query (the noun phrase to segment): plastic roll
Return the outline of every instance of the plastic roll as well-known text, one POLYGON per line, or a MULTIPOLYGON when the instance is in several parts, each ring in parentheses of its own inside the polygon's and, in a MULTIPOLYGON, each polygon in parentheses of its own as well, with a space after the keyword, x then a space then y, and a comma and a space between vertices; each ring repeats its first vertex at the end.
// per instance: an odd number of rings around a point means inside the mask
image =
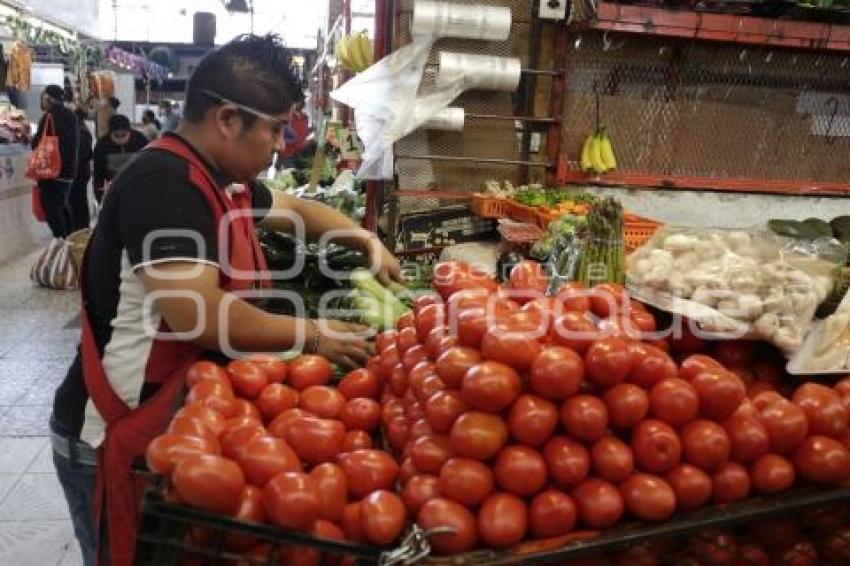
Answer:
POLYGON ((507 40, 510 34, 511 22, 511 9, 507 7, 499 7, 477 4, 472 5, 419 0, 414 3, 412 28, 412 35, 423 35, 499 41, 507 40))
POLYGON ((439 58, 439 70, 436 82, 438 88, 447 88, 460 81, 462 89, 479 89, 514 92, 518 87, 521 73, 521 59, 451 52, 441 52, 439 58))
POLYGON ((463 107, 449 107, 439 112, 424 123, 422 128, 427 129, 449 131, 462 131, 464 127, 465 117, 465 112, 463 107))

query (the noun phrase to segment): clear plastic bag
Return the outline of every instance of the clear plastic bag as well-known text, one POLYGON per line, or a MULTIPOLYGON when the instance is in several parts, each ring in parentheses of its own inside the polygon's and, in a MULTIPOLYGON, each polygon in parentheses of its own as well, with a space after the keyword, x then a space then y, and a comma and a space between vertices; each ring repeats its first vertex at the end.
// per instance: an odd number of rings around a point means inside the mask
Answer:
POLYGON ((628 257, 627 264, 627 286, 632 297, 667 311, 696 320, 708 337, 761 339, 771 342, 788 354, 799 349, 810 326, 817 306, 827 297, 833 286, 836 269, 846 261, 846 249, 834 239, 803 241, 780 237, 764 229, 683 228, 667 226, 658 230, 649 242, 628 257))

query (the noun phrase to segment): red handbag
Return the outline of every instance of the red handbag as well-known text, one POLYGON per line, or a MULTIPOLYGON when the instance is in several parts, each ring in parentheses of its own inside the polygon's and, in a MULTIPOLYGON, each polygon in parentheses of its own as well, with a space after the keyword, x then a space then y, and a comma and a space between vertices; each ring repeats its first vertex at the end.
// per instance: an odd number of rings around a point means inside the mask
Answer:
POLYGON ((59 139, 55 132, 52 114, 47 113, 45 121, 45 127, 39 143, 30 156, 26 173, 27 177, 35 180, 46 179, 54 179, 58 178, 61 170, 61 158, 59 146, 59 139))
POLYGON ((42 205, 41 196, 41 189, 38 185, 34 185, 32 189, 32 201, 31 206, 33 215, 37 221, 42 222, 46 222, 46 215, 42 205))

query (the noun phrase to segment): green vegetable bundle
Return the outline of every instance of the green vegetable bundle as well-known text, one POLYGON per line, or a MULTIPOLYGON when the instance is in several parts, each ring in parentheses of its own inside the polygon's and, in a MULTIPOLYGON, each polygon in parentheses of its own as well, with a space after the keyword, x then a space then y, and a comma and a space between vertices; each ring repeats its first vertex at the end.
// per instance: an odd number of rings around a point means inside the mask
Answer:
POLYGON ((605 282, 618 283, 622 284, 624 280, 625 255, 623 241, 623 212, 621 204, 615 199, 606 197, 600 200, 593 205, 587 220, 588 224, 587 231, 582 240, 583 244, 577 279, 588 287, 605 282))

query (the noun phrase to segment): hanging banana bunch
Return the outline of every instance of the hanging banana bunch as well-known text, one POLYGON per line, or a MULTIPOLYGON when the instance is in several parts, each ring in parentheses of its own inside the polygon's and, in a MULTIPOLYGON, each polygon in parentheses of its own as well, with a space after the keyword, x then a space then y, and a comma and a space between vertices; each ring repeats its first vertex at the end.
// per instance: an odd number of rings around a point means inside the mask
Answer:
POLYGON ((588 135, 583 144, 580 160, 580 164, 582 171, 588 173, 592 172, 599 175, 609 172, 617 168, 616 158, 613 149, 611 141, 603 125, 599 130, 588 135))
POLYGON ((346 69, 353 73, 357 73, 361 72, 369 67, 373 64, 373 50, 371 41, 365 32, 358 32, 340 38, 336 45, 335 55, 340 64, 346 69))

